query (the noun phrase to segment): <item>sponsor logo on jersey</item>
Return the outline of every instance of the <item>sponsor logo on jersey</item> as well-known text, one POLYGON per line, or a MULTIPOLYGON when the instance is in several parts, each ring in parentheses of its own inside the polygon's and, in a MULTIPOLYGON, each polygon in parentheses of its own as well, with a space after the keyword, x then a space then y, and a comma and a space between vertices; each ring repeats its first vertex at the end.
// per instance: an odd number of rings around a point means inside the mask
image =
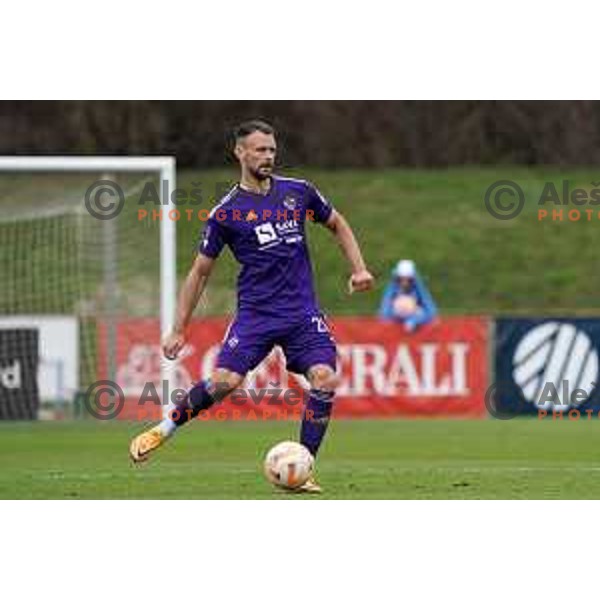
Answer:
POLYGON ((290 232, 296 232, 298 229, 298 222, 293 220, 288 220, 284 222, 276 222, 275 225, 278 233, 283 234, 290 232))
POLYGON ((295 198, 290 196, 287 196, 283 201, 283 205, 288 209, 293 210, 296 208, 297 202, 295 198))

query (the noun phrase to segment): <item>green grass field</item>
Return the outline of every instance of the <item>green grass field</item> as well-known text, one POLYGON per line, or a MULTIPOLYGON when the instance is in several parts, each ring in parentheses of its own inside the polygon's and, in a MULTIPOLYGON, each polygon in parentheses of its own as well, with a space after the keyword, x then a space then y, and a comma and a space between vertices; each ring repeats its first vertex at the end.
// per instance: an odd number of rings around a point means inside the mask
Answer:
MULTIPOLYGON (((600 499, 600 421, 565 422, 524 419, 510 421, 427 421, 413 420, 383 421, 334 421, 320 457, 318 471, 327 499, 600 499)), ((128 438, 140 429, 139 424, 111 423, 40 422, 11 424, 0 422, 0 498, 113 499, 278 499, 299 498, 273 488, 262 478, 261 458, 270 446, 281 439, 295 438, 297 423, 193 423, 143 467, 134 467, 127 461, 128 438)))
MULTIPOLYGON (((594 206, 593 221, 567 222, 537 221, 537 201, 546 181, 553 181, 560 190, 564 178, 574 187, 589 189, 599 179, 597 170, 498 166, 443 169, 337 170, 301 169, 284 173, 312 180, 350 220, 360 240, 369 265, 378 278, 375 293, 355 296, 349 303, 344 284, 347 270, 337 246, 323 227, 308 228, 319 296, 328 314, 372 314, 377 308, 380 296, 394 263, 401 257, 416 259, 443 314, 598 314, 600 278, 590 276, 600 223, 594 206), (505 221, 493 219, 484 206, 485 191, 494 181, 514 180, 523 188, 526 199, 525 209, 516 219, 505 221)), ((102 306, 102 229, 84 211, 78 220, 72 217, 0 222, 0 262, 5 265, 11 285, 0 288, 0 313, 21 312, 82 313, 102 306)), ((153 204, 139 204, 140 192, 129 197, 118 221, 119 288, 118 309, 129 316, 156 316, 158 311, 158 222, 137 219, 138 207, 153 208, 153 204)), ((0 179, 0 209, 16 217, 18 209, 31 214, 32 206, 51 207, 69 197, 73 206, 82 204, 83 190, 96 176, 64 182, 47 178, 35 185, 25 176, 19 182, 5 176, 0 179)), ((210 281, 206 301, 198 314, 225 314, 233 312, 236 298, 234 283, 238 267, 226 251, 210 281)), ((204 200, 194 209, 214 207, 215 198, 237 179, 236 170, 178 171, 178 186, 189 191, 200 184, 204 200)), ((184 219, 177 223, 178 279, 185 277, 204 222, 184 219)), ((125 190, 136 187, 121 176, 120 180, 125 190)))

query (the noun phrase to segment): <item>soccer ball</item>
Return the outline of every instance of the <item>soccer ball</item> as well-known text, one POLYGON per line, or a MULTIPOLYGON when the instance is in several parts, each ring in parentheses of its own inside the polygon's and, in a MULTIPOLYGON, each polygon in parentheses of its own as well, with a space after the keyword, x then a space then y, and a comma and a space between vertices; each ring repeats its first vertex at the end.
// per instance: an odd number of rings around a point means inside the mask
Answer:
POLYGON ((265 458, 264 465, 264 472, 267 479, 276 486, 288 489, 295 489, 302 486, 309 478, 313 472, 314 458, 306 447, 299 443, 292 441, 284 441, 279 443, 270 449, 265 458))

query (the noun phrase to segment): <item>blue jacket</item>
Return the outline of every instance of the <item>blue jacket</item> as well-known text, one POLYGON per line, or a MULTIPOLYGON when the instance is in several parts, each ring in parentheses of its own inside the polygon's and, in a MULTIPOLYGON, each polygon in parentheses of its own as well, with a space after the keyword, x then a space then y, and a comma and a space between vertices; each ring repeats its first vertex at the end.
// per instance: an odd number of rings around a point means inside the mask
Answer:
POLYGON ((394 273, 392 273, 392 279, 388 284, 384 292, 379 311, 379 315, 382 319, 399 321, 406 324, 409 329, 412 330, 419 326, 427 323, 434 319, 437 314, 437 307, 427 287, 416 270, 415 271, 414 282, 412 288, 407 293, 415 296, 418 306, 422 309, 418 313, 405 317, 400 317, 394 314, 393 305, 394 299, 400 290, 399 284, 394 273))

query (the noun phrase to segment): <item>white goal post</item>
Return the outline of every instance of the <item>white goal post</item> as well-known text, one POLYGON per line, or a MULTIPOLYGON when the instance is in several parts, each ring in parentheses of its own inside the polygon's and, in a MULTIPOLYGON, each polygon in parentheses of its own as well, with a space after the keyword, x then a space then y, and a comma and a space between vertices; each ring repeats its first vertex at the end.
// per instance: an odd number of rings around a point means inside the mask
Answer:
MULTIPOLYGON (((176 188, 176 161, 174 157, 168 156, 145 157, 138 156, 0 156, 0 174, 17 173, 95 173, 116 175, 120 173, 147 173, 159 176, 159 197, 161 205, 167 215, 175 206, 172 193, 176 188), (163 198, 166 190, 169 198, 163 198)), ((176 270, 176 221, 169 218, 160 218, 160 327, 162 336, 172 328, 175 315, 177 283, 176 270)), ((161 380, 168 382, 170 391, 171 377, 173 366, 169 361, 161 360, 161 380)))

